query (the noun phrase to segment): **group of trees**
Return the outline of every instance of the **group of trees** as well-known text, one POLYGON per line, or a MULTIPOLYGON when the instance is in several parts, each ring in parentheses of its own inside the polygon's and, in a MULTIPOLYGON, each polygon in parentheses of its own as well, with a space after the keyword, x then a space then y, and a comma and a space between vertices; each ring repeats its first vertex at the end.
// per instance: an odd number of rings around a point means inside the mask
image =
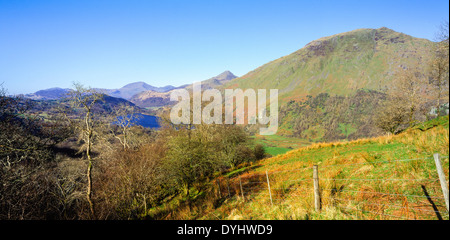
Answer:
POLYGON ((380 131, 374 124, 374 120, 372 117, 373 109, 386 99, 386 94, 380 92, 369 90, 358 90, 354 95, 344 96, 331 95, 327 93, 323 93, 316 96, 307 96, 307 100, 300 102, 292 101, 281 107, 280 112, 280 117, 284 126, 288 126, 291 130, 293 136, 314 141, 334 141, 342 139, 354 139, 379 135, 380 131))
POLYGON ((155 131, 132 124, 138 116, 133 106, 121 104, 111 106, 106 103, 105 96, 75 83, 74 89, 65 99, 48 111, 53 113, 51 117, 41 118, 33 107, 37 102, 7 96, 5 91, 0 92, 0 159, 1 163, 0 182, 0 219, 124 219, 145 217, 149 208, 157 206, 174 196, 182 195, 189 203, 191 189, 201 190, 216 173, 233 168, 245 163, 251 163, 266 156, 261 146, 254 146, 243 129, 233 125, 174 125, 168 121, 163 121, 161 130, 155 131))
POLYGON ((64 207, 59 196, 61 196, 57 179, 58 174, 54 146, 69 135, 68 127, 62 122, 51 123, 42 121, 36 115, 28 114, 29 109, 33 107, 33 103, 24 99, 8 97, 5 89, 0 84, 0 219, 16 219, 59 218, 63 215, 64 207))
POLYGON ((431 86, 428 82, 427 76, 413 69, 406 69, 398 72, 394 77, 393 83, 392 87, 387 90, 387 99, 376 109, 375 118, 375 122, 376 126, 382 129, 386 132, 394 134, 408 127, 412 126, 417 122, 429 118, 432 114, 427 113, 431 111, 431 107, 429 103, 433 101, 430 94, 431 86))
POLYGON ((377 126, 387 132, 394 134, 406 128, 412 126, 419 121, 444 114, 448 114, 449 69, 449 35, 448 22, 444 22, 441 26, 436 38, 437 42, 434 44, 432 58, 427 64, 427 71, 423 72, 413 68, 409 68, 401 70, 394 75, 394 80, 392 86, 387 92, 387 98, 377 110, 376 121, 377 126))

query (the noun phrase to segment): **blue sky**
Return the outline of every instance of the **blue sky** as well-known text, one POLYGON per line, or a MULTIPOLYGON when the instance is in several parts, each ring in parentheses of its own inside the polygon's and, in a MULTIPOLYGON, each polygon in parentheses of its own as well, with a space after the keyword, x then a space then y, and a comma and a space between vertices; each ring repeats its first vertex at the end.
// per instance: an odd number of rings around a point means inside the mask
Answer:
POLYGON ((28 93, 52 87, 70 87, 75 80, 87 86, 105 88, 119 88, 128 83, 139 81, 144 81, 154 86, 179 85, 207 79, 229 69, 239 77, 268 62, 296 51, 315 39, 360 28, 374 28, 385 27, 417 37, 433 40, 439 24, 449 19, 449 4, 448 0, 408 1, 330 1, 318 0, 314 1, 266 0, 251 1, 219 0, 188 1, 116 0, 0 0, 0 81, 10 94, 28 93))

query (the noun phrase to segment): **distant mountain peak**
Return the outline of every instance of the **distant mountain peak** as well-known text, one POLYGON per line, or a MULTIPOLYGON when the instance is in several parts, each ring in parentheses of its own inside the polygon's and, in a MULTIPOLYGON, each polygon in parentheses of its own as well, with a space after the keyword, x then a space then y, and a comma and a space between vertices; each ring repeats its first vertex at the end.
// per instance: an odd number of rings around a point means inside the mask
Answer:
POLYGON ((231 71, 227 70, 220 74, 221 75, 233 75, 234 77, 234 75, 231 71))
POLYGON ((231 80, 238 77, 233 74, 233 73, 228 70, 220 74, 213 78, 220 81, 228 80, 231 80))
POLYGON ((143 88, 149 90, 146 88, 152 88, 152 86, 142 81, 138 81, 140 82, 135 82, 127 84, 120 89, 133 88, 143 88))
POLYGON ((382 31, 386 31, 395 32, 395 31, 389 28, 383 26, 383 27, 376 29, 382 31))

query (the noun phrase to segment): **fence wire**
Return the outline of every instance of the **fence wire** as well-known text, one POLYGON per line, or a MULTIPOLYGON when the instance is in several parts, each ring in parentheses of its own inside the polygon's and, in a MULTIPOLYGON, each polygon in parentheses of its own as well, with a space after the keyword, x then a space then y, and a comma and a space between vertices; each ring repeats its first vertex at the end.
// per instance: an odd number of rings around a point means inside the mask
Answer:
MULTIPOLYGON (((267 197, 270 202, 279 202, 280 204, 294 201, 298 197, 305 197, 299 190, 310 193, 307 197, 311 197, 311 193, 312 186, 306 188, 294 187, 269 188, 269 175, 288 172, 303 172, 313 169, 313 167, 306 167, 297 169, 268 171, 264 174, 258 173, 247 175, 243 178, 237 177, 221 183, 220 191, 222 196, 227 196, 230 198, 238 197, 240 200, 244 196, 243 200, 259 196, 267 197), (261 176, 265 176, 268 181, 250 181, 256 177, 256 180, 261 180, 261 176), (233 187, 233 191, 230 190, 230 183, 233 187)), ((399 205, 389 202, 385 204, 366 202, 360 201, 356 204, 366 206, 366 205, 382 207, 383 211, 387 209, 407 209, 408 213, 412 210, 414 214, 422 213, 439 214, 449 216, 448 211, 440 211, 433 202, 422 207, 433 208, 435 210, 423 209, 419 206, 399 205)), ((319 178, 318 181, 371 182, 439 182, 439 178, 428 179, 402 178, 319 178)), ((427 199, 429 201, 433 199, 445 200, 445 197, 431 196, 426 193, 426 196, 410 194, 370 191, 362 191, 346 190, 335 188, 320 189, 322 195, 326 191, 331 191, 331 194, 338 194, 343 192, 379 195, 386 196, 427 199)), ((432 157, 426 157, 422 158, 400 159, 392 160, 370 161, 355 163, 348 163, 319 166, 320 168, 343 167, 368 164, 368 165, 426 160, 435 159, 432 157)), ((339 207, 347 210, 358 211, 390 217, 403 219, 414 220, 407 217, 358 209, 349 209, 345 207, 339 207)), ((296 179, 289 179, 281 181, 287 183, 298 184, 302 182, 314 181, 314 178, 300 178, 296 179)), ((321 197, 324 199, 332 199, 334 204, 337 201, 357 201, 353 199, 342 199, 334 197, 321 197)), ((440 156, 442 160, 450 156, 440 156)), ((417 204, 411 203, 406 200, 408 204, 417 204)))
POLYGON ((330 189, 321 189, 323 190, 336 191, 337 193, 342 192, 349 192, 358 193, 373 194, 380 195, 397 196, 414 197, 428 198, 441 199, 445 199, 442 197, 429 196, 415 195, 402 194, 394 193, 374 192, 360 191, 347 190, 331 189, 330 189))

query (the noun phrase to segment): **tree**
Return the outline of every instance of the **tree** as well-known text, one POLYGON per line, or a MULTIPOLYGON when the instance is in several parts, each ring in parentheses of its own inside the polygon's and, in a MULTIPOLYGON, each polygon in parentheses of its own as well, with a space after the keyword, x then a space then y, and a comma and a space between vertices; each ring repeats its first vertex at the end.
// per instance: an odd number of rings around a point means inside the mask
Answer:
POLYGON ((113 119, 111 119, 111 124, 117 125, 120 130, 121 135, 116 135, 114 129, 111 131, 114 137, 119 140, 119 141, 123 147, 123 150, 126 150, 130 148, 130 136, 132 133, 131 128, 141 116, 136 113, 135 107, 124 104, 117 105, 113 109, 114 113, 113 115, 113 119))
POLYGON ((257 144, 254 149, 254 155, 256 160, 260 160, 264 158, 265 158, 266 154, 266 152, 264 146, 261 144, 257 144))
POLYGON ((87 166, 86 174, 87 182, 86 194, 86 198, 89 204, 90 211, 93 218, 95 217, 94 205, 92 201, 92 171, 93 161, 91 156, 93 143, 97 135, 96 130, 98 126, 100 121, 98 116, 94 116, 94 112, 93 112, 95 104, 103 99, 103 94, 99 93, 94 90, 90 88, 86 88, 82 85, 78 83, 74 83, 74 89, 69 94, 71 106, 76 110, 81 111, 81 113, 77 115, 79 118, 77 123, 76 121, 76 128, 80 134, 79 137, 83 142, 83 145, 80 151, 84 150, 88 161, 87 166))
POLYGON ((416 120, 415 116, 421 106, 425 101, 425 97, 429 86, 425 75, 421 74, 418 70, 414 69, 400 69, 394 76, 393 85, 389 92, 389 95, 394 103, 398 105, 397 110, 404 110, 405 112, 407 123, 411 126, 415 125, 416 120))
POLYGON ((167 141, 167 153, 165 163, 166 174, 175 185, 177 188, 181 189, 188 198, 190 189, 194 184, 199 183, 214 173, 214 171, 220 168, 221 162, 223 162, 223 153, 217 150, 221 142, 215 141, 216 138, 212 128, 206 129, 208 127, 214 127, 198 125, 193 129, 184 128, 175 130, 170 130, 172 134, 168 134, 167 141))
POLYGON ((201 185, 206 178, 210 177, 216 172, 228 168, 232 168, 245 161, 253 158, 252 153, 249 149, 244 146, 247 140, 246 134, 242 128, 233 125, 201 124, 193 126, 188 125, 162 129, 161 135, 167 139, 167 151, 166 158, 164 162, 166 175, 173 183, 175 187, 183 191, 186 196, 189 196, 190 188, 195 185, 201 185), (249 154, 243 156, 244 151, 249 154))
POLYGON ((232 168, 234 168, 243 162, 247 159, 252 159, 252 156, 248 156, 248 158, 242 158, 242 152, 247 150, 248 147, 244 146, 247 143, 248 139, 247 135, 242 128, 235 125, 219 125, 215 127, 217 132, 216 137, 218 142, 217 147, 218 147, 218 151, 222 153, 223 157, 223 161, 222 162, 232 168))
POLYGON ((165 179, 161 168, 164 157, 166 151, 164 142, 158 140, 146 143, 124 151, 120 147, 116 148, 112 155, 108 157, 108 161, 102 161, 96 169, 100 169, 98 178, 95 182, 95 187, 96 191, 95 198, 100 200, 96 205, 96 217, 99 219, 139 219, 147 216, 147 209, 159 205, 164 198, 173 194, 174 190, 165 186, 165 179))
POLYGON ((436 96, 436 112, 437 116, 440 116, 441 99, 447 97, 447 103, 448 101, 449 79, 449 34, 448 21, 442 24, 439 31, 436 35, 436 40, 437 42, 434 46, 433 52, 434 54, 431 60, 430 65, 430 82, 434 88, 436 96))
POLYGON ((391 96, 378 107, 375 114, 375 125, 385 131, 392 134, 396 134, 400 129, 400 127, 404 122, 406 118, 405 112, 408 111, 404 104, 398 104, 402 100, 391 96))

